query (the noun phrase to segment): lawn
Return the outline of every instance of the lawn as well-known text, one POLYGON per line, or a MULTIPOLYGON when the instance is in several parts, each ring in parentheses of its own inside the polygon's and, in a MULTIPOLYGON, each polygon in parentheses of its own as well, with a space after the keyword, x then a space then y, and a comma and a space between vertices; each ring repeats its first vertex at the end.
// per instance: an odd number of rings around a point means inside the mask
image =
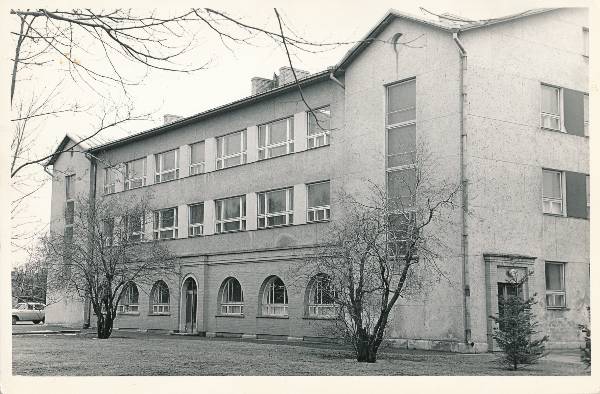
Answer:
POLYGON ((386 349, 381 352, 378 362, 374 364, 357 363, 349 350, 329 345, 311 345, 187 337, 117 332, 108 340, 96 340, 90 335, 65 336, 61 335, 35 336, 37 335, 13 336, 13 375, 129 375, 355 375, 584 375, 589 374, 581 364, 556 361, 548 359, 521 371, 509 371, 496 364, 496 354, 459 354, 425 351, 386 349))

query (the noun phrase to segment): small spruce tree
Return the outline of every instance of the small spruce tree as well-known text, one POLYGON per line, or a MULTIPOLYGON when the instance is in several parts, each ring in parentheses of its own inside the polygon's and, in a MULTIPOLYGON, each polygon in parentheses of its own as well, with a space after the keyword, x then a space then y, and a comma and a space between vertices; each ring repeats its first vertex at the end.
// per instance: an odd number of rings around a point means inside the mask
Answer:
MULTIPOLYGON (((538 333, 537 329, 538 323, 532 311, 532 306, 537 303, 535 296, 525 299, 517 295, 511 295, 505 299, 501 298, 499 301, 500 313, 496 316, 490 316, 497 324, 493 332, 493 337, 503 353, 501 361, 516 371, 519 365, 524 365, 534 364, 540 358, 546 355, 545 350, 545 342, 549 339, 545 334, 542 338, 536 339, 538 333)), ((517 278, 512 278, 512 284, 516 289, 528 278, 526 277, 519 281, 517 278)), ((518 290, 513 293, 518 295, 518 290)))

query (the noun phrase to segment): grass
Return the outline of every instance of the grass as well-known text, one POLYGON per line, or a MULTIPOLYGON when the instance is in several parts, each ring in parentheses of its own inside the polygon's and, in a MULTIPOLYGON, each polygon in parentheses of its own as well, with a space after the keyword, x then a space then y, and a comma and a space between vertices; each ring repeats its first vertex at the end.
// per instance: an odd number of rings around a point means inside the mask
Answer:
POLYGON ((356 363, 351 351, 328 345, 296 345, 280 343, 156 335, 117 332, 109 340, 98 340, 89 335, 65 336, 59 335, 37 336, 13 336, 13 375, 67 375, 71 376, 122 375, 131 376, 150 375, 394 375, 585 375, 589 373, 582 365, 542 359, 539 363, 515 372, 505 369, 496 362, 496 354, 458 354, 427 351, 384 349, 380 354, 378 362, 374 364, 356 363))

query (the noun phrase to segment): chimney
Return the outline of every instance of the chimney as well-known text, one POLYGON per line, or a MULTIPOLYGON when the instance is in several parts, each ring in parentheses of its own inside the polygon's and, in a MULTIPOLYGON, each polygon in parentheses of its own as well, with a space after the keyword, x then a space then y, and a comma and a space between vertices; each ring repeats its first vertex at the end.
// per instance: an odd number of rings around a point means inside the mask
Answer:
MULTIPOLYGON (((251 80, 251 94, 254 95, 259 94, 278 87, 295 82, 294 76, 291 67, 285 67, 279 68, 279 75, 274 74, 272 79, 257 77, 253 77, 251 80)), ((310 75, 310 73, 306 71, 298 69, 294 69, 298 80, 304 79, 310 75)))
POLYGON ((170 114, 166 114, 162 117, 164 118, 163 125, 165 125, 176 121, 183 118, 182 116, 170 114))

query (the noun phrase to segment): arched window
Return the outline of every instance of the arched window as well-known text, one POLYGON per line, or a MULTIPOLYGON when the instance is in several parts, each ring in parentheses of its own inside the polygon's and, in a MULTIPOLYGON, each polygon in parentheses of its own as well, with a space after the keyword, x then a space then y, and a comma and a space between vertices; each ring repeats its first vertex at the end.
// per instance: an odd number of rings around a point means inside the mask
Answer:
POLYGON ((262 315, 269 316, 288 316, 288 297, 286 288, 284 282, 279 277, 275 276, 268 280, 263 290, 262 305, 262 315))
POLYGON ((313 278, 309 293, 308 304, 308 312, 309 316, 320 317, 334 317, 336 314, 335 300, 337 295, 335 289, 329 276, 324 274, 319 274, 313 278))
POLYGON ((164 281, 160 280, 154 284, 151 294, 152 309, 152 313, 156 314, 169 313, 170 311, 170 298, 169 289, 167 285, 164 281))
POLYGON ((221 293, 221 314, 228 315, 239 315, 243 314, 243 308, 244 304, 242 288, 238 280, 232 277, 227 279, 223 283, 221 293))
POLYGON ((122 293, 119 302, 118 308, 118 312, 125 313, 131 312, 135 313, 139 312, 139 306, 138 302, 139 298, 139 293, 137 287, 134 282, 129 282, 122 293))

